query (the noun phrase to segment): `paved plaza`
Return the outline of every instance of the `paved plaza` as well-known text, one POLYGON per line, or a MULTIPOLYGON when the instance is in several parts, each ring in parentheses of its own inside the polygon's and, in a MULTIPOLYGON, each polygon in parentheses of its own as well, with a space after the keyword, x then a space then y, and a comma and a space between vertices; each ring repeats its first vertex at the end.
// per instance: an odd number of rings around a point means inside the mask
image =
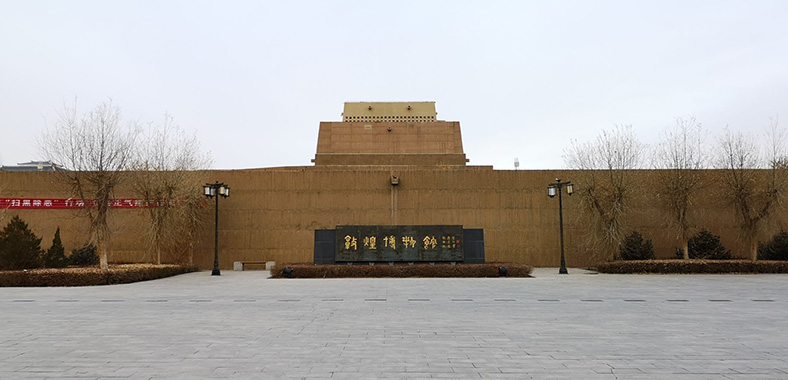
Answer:
POLYGON ((455 379, 788 379, 788 275, 602 275, 571 269, 568 276, 556 275, 557 269, 537 269, 533 278, 443 279, 267 279, 267 271, 224 272, 220 278, 201 272, 136 284, 79 288, 0 288, 0 379, 421 379, 432 378, 455 379))

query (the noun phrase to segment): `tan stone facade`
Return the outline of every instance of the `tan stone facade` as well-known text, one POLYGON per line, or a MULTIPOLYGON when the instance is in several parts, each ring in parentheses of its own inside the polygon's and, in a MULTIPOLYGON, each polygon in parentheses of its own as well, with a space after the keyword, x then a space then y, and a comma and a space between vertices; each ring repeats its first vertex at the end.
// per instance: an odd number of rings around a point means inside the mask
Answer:
MULTIPOLYGON (((232 187, 232 197, 220 200, 220 262, 223 269, 231 268, 234 261, 312 262, 315 229, 331 229, 338 225, 418 225, 441 224, 484 229, 487 262, 512 261, 538 266, 557 266, 559 262, 558 201, 547 197, 546 186, 557 177, 571 181, 577 174, 571 171, 530 171, 494 170, 490 167, 466 166, 458 122, 393 123, 389 122, 374 123, 370 130, 361 123, 325 123, 320 124, 320 134, 314 166, 270 168, 245 170, 208 171, 202 172, 203 182, 221 181, 232 187)), ((87 239, 86 221, 73 210, 8 210, 6 217, 18 213, 43 240, 42 245, 48 248, 56 227, 61 227, 65 247, 71 251, 87 239)), ((150 261, 152 256, 145 251, 146 219, 142 210, 113 210, 113 235, 110 261, 123 262, 150 261)), ((632 225, 654 242, 658 257, 672 257, 678 244, 667 227, 658 203, 647 190, 633 205, 632 225)), ((52 173, 22 172, 0 172, 0 197, 69 197, 68 193, 59 188, 52 173)), ((570 267, 591 266, 598 260, 583 243, 587 225, 577 218, 579 212, 576 198, 564 197, 567 263, 570 267)), ((745 255, 731 212, 711 198, 699 203, 701 225, 723 237, 723 243, 740 256, 745 255)), ((195 263, 209 269, 213 259, 213 205, 208 203, 207 219, 194 250, 195 263)), ((633 172, 635 182, 650 183, 651 172, 633 172)), ((117 197, 131 196, 121 190, 117 197)))
MULTIPOLYGON (((351 168, 315 166, 250 170, 212 171, 204 173, 204 182, 222 181, 232 186, 233 196, 220 200, 220 259, 222 268, 231 268, 233 261, 243 260, 289 262, 312 262, 314 229, 331 229, 337 225, 396 224, 447 224, 484 229, 487 261, 514 261, 539 266, 558 266, 558 201, 546 196, 546 185, 558 177, 572 180, 573 171, 504 171, 483 167, 403 167, 396 170, 400 184, 392 186, 390 180, 392 169, 384 166, 351 168)), ((9 210, 7 215, 19 214, 43 240, 44 247, 48 247, 55 230, 60 225, 66 248, 70 250, 83 243, 87 237, 86 222, 73 210, 9 210)), ((114 210, 111 261, 130 262, 151 260, 144 243, 146 219, 141 210, 114 210)), ((634 225, 647 237, 653 239, 659 257, 671 257, 677 243, 659 216, 659 207, 644 197, 634 207, 634 225)), ((51 173, 22 173, 0 172, 0 179, 5 189, 1 196, 68 197, 67 192, 57 191, 51 173)), ((583 245, 584 224, 577 219, 578 209, 576 198, 564 197, 568 266, 589 266, 596 261, 583 245)), ((701 216, 706 228, 723 237, 723 243, 742 257, 744 253, 730 212, 710 200, 701 216)), ((212 204, 208 204, 205 224, 195 247, 195 262, 204 268, 211 268, 213 253, 212 204)), ((636 178, 646 179, 649 173, 641 172, 636 178)))
POLYGON ((372 123, 350 122, 320 122, 317 151, 314 161, 316 166, 330 165, 334 166, 381 165, 430 166, 442 165, 447 166, 465 166, 467 161, 463 149, 459 122, 434 121, 430 122, 378 122, 372 123))

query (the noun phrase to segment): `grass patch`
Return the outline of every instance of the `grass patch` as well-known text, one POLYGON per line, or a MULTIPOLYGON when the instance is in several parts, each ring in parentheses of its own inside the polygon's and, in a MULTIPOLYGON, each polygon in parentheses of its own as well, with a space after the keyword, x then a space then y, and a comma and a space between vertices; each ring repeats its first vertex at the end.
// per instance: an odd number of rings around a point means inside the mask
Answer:
POLYGON ((378 278, 387 277, 391 278, 422 277, 500 277, 501 268, 505 268, 506 276, 511 277, 530 277, 533 268, 523 264, 511 263, 465 264, 450 265, 442 264, 389 265, 385 264, 369 265, 316 265, 309 263, 292 263, 288 264, 277 264, 271 271, 271 278, 286 278, 285 268, 292 269, 290 278, 378 278))
POLYGON ((109 270, 105 271, 97 267, 92 267, 39 269, 8 271, 0 271, 0 287, 50 287, 73 286, 89 286, 131 283, 168 277, 198 270, 195 266, 142 264, 123 264, 119 265, 110 265, 109 270))
POLYGON ((606 262, 598 264, 597 271, 601 273, 622 274, 654 273, 659 274, 723 274, 746 273, 788 273, 788 261, 758 261, 754 262, 749 260, 708 260, 694 259, 692 260, 653 260, 619 261, 606 262))

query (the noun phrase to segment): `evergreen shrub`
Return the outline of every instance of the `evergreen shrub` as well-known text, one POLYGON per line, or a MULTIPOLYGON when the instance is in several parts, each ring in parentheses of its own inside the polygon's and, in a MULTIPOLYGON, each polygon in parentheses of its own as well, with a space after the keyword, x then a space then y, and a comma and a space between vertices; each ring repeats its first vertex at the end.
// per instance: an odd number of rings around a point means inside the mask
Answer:
POLYGON ((40 268, 42 252, 40 245, 42 239, 37 237, 29 228, 27 224, 18 216, 14 216, 0 233, 0 270, 14 270, 40 268))
POLYGON ((769 242, 759 244, 758 249, 758 258, 762 260, 779 260, 783 261, 788 260, 788 232, 782 231, 773 237, 769 242))
POLYGON ((74 266, 94 266, 99 264, 99 258, 97 254, 97 249, 91 242, 78 249, 73 250, 71 255, 68 259, 68 264, 74 266))
POLYGON ((619 255, 622 260, 645 260, 654 259, 655 255, 652 242, 650 239, 646 240, 639 232, 634 231, 624 239, 621 246, 619 255))
POLYGON ((51 246, 44 254, 42 258, 42 263, 45 268, 62 268, 68 266, 68 260, 65 254, 65 250, 60 237, 60 228, 58 227, 55 233, 51 246))
POLYGON ((728 260, 732 258, 731 251, 726 249, 721 243, 719 236, 714 235, 705 229, 704 229, 688 240, 688 253, 690 259, 723 260, 728 260))

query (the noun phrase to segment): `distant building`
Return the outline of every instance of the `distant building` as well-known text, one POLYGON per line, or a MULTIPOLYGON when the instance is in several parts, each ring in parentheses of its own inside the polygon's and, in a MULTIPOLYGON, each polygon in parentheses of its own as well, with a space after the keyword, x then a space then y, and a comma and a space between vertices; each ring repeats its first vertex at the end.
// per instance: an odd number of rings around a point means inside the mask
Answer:
POLYGON ((7 171, 59 171, 66 170, 65 168, 57 164, 50 161, 29 161, 31 162, 19 163, 15 166, 0 166, 0 170, 7 171))

